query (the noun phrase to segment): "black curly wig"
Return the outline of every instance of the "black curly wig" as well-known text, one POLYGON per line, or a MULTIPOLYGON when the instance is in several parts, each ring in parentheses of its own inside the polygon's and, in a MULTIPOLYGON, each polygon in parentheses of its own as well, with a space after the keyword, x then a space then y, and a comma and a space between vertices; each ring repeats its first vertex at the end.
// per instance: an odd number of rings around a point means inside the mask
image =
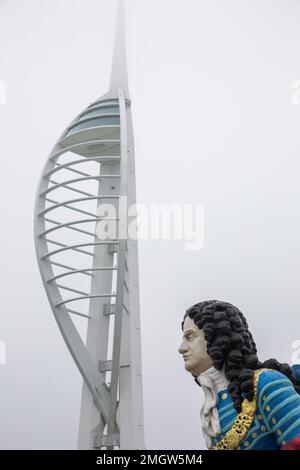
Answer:
MULTIPOLYGON (((205 338, 207 342, 207 352, 211 358, 214 366, 218 371, 224 368, 225 376, 229 382, 228 387, 228 391, 233 401, 234 406, 238 413, 241 411, 241 405, 244 397, 251 401, 254 395, 253 376, 255 370, 263 368, 267 368, 276 370, 286 375, 294 385, 296 390, 300 395, 300 383, 297 382, 292 368, 287 363, 281 364, 275 359, 269 359, 262 363, 258 360, 256 345, 244 316, 238 308, 229 303, 216 300, 211 300, 198 303, 188 309, 185 314, 182 324, 183 328, 185 318, 189 316, 199 328, 203 330, 205 338)), ((197 384, 196 376, 192 373, 197 384)))

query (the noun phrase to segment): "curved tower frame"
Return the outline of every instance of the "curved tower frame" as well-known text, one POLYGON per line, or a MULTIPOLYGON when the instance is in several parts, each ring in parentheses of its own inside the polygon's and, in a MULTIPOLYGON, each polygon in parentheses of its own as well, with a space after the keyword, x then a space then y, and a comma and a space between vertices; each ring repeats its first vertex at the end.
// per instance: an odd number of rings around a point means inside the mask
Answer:
POLYGON ((41 275, 52 310, 65 342, 84 380, 83 384, 78 447, 82 449, 144 449, 144 441, 138 267, 138 255, 137 240, 127 237, 128 209, 136 203, 134 147, 126 61, 123 5, 120 1, 110 86, 109 92, 80 113, 62 135, 49 156, 41 176, 37 193, 35 211, 35 238, 36 252, 41 275), (103 234, 108 226, 110 235, 106 239, 103 234), (107 217, 107 210, 114 215, 107 217))

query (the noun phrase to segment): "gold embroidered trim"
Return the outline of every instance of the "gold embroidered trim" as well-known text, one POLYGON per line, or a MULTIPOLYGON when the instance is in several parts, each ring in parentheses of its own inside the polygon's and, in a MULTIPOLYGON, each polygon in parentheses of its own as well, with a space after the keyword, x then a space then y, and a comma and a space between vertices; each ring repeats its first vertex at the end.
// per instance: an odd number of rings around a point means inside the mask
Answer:
POLYGON ((238 415, 232 427, 226 434, 224 438, 215 446, 210 449, 215 450, 235 450, 239 446, 240 442, 244 439, 252 424, 257 407, 258 382, 260 373, 268 369, 255 370, 253 379, 254 385, 254 396, 251 402, 246 399, 242 402, 242 411, 238 415))

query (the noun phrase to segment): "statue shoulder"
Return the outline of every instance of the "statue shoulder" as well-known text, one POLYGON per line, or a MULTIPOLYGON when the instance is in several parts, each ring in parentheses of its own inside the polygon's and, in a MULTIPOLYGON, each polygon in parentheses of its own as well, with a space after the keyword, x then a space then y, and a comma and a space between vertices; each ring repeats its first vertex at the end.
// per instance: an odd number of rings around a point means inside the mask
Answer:
POLYGON ((270 369, 261 369, 256 371, 257 377, 257 393, 259 401, 264 396, 268 395, 276 390, 285 389, 290 387, 294 390, 294 386, 288 377, 282 373, 276 370, 270 369))

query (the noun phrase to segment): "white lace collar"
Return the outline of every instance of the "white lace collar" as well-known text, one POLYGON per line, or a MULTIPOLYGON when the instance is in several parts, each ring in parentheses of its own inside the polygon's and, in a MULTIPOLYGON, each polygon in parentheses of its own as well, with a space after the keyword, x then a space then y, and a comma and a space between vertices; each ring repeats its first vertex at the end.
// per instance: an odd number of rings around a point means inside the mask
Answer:
POLYGON ((204 393, 204 401, 200 411, 202 430, 205 441, 208 448, 212 447, 212 437, 214 437, 221 432, 220 422, 217 407, 219 398, 218 397, 218 392, 227 388, 228 383, 229 383, 225 376, 224 371, 218 371, 215 367, 211 367, 206 371, 200 374, 197 379, 204 393))

